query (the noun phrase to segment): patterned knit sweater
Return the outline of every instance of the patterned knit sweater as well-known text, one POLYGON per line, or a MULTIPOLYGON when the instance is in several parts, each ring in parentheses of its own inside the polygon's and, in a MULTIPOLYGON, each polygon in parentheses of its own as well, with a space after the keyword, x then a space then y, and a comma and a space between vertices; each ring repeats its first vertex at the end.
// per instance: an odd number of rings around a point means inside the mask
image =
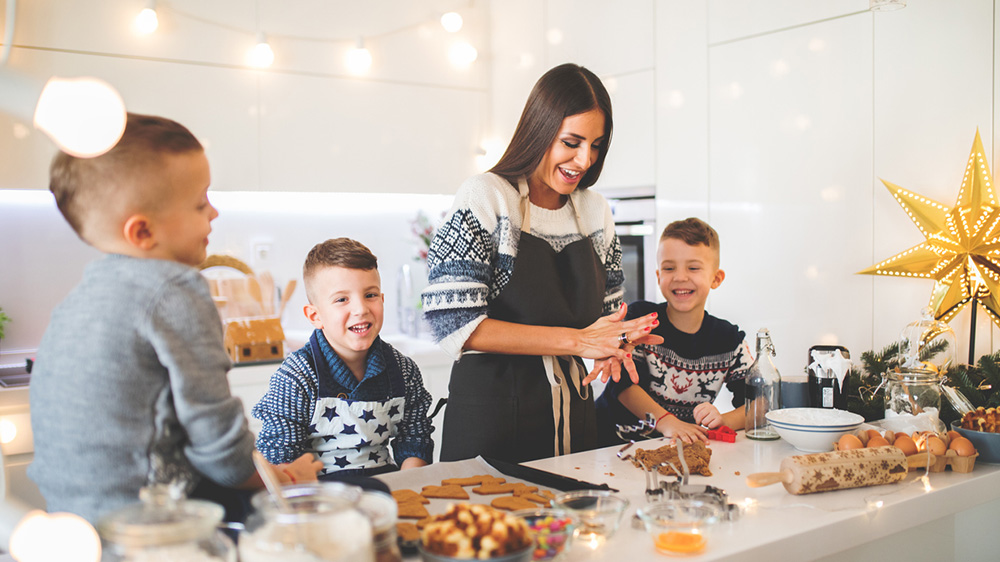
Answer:
MULTIPOLYGON (((733 395, 733 407, 744 407, 745 395, 744 380, 748 369, 752 362, 752 356, 744 341, 745 335, 736 325, 706 313, 698 332, 689 334, 676 329, 667 318, 666 303, 656 304, 645 301, 638 301, 630 304, 627 318, 636 318, 656 311, 661 322, 651 333, 664 337, 664 343, 659 345, 641 345, 634 349, 634 360, 639 377, 639 385, 653 400, 680 419, 689 423, 694 423, 693 409, 701 402, 713 402, 724 383, 733 395)), ((618 394, 633 384, 628 376, 622 376, 619 382, 610 381, 597 401, 599 419, 603 425, 635 425, 638 419, 618 401, 618 394)), ((608 444, 604 438, 606 427, 602 427, 602 444, 608 444)))
MULTIPOLYGON (((422 295, 423 310, 441 347, 454 358, 460 357, 464 343, 488 313, 490 305, 511 279, 517 255, 521 224, 520 198, 517 188, 495 174, 487 173, 468 178, 458 190, 450 215, 434 236, 428 255, 429 285, 422 295)), ((605 315, 617 309, 623 298, 620 244, 614 230, 614 223, 610 207, 600 193, 587 189, 572 193, 573 204, 554 210, 531 205, 531 234, 549 243, 557 253, 574 241, 588 236, 607 272, 606 290, 603 304, 605 315), (579 225, 574 215, 574 207, 580 216, 579 225)))

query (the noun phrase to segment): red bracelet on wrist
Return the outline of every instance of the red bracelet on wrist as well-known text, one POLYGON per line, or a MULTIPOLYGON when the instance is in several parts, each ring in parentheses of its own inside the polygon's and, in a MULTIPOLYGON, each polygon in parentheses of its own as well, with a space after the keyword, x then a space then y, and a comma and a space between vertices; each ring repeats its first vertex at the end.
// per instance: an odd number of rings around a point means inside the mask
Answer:
POLYGON ((657 419, 655 425, 654 423, 654 427, 658 425, 661 420, 669 416, 673 416, 673 414, 668 411, 667 411, 657 419))
POLYGON ((286 469, 282 469, 282 472, 290 479, 292 484, 296 484, 297 482, 295 476, 286 469))

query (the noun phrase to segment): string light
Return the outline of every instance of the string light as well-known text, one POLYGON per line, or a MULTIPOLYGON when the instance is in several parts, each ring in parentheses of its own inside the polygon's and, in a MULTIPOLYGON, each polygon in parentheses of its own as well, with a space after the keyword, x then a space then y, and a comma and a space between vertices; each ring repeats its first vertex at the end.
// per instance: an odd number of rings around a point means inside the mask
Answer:
POLYGON ((448 57, 451 63, 458 68, 467 68, 478 58, 478 52, 473 46, 463 40, 455 43, 449 48, 448 57))
POLYGON ((456 12, 449 12, 442 15, 440 21, 441 25, 447 32, 452 33, 458 32, 463 26, 464 21, 461 15, 456 12))
POLYGON ((158 16, 157 14, 155 0, 150 0, 144 9, 139 12, 134 21, 134 26, 139 33, 145 35, 151 34, 157 30, 158 26, 158 16))
MULTIPOLYGON (((241 29, 222 22, 209 20, 196 14, 184 12, 169 4, 164 4, 157 7, 156 0, 147 0, 147 5, 134 19, 133 24, 137 32, 145 34, 153 33, 158 27, 159 16, 166 10, 177 16, 248 35, 257 34, 257 40, 246 56, 246 64, 258 68, 265 68, 273 65, 275 53, 270 43, 260 30, 259 4, 257 8, 257 31, 241 29)), ((276 37, 289 41, 304 41, 313 43, 340 44, 355 42, 355 46, 349 48, 344 62, 349 73, 355 75, 364 75, 370 71, 373 61, 372 55, 362 40, 340 38, 314 37, 273 33, 268 36, 271 40, 276 37)), ((478 50, 468 42, 460 41, 449 47, 447 55, 452 66, 464 70, 478 59, 478 50)), ((459 32, 464 26, 464 18, 457 12, 447 12, 440 16, 439 21, 443 29, 450 33, 459 32)), ((428 26, 417 23, 374 34, 369 33, 365 35, 367 42, 384 37, 415 29, 424 34, 429 30, 428 26)))
POLYGON ((274 62, 274 54, 265 34, 262 32, 258 32, 256 42, 249 52, 247 57, 247 61, 250 66, 261 68, 267 68, 274 62))
POLYGON ((359 37, 355 46, 348 51, 346 59, 346 64, 349 72, 355 75, 361 75, 365 74, 370 70, 372 63, 372 56, 368 49, 365 47, 363 38, 359 37))

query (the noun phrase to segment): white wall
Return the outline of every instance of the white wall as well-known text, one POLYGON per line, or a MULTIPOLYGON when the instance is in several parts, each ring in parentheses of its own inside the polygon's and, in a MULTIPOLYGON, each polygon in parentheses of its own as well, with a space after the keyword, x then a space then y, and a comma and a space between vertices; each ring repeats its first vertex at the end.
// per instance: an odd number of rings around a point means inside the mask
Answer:
MULTIPOLYGON (((776 345, 778 366, 785 375, 801 375, 811 344, 840 343, 854 355, 891 344, 929 301, 932 281, 859 276, 854 273, 925 240, 878 179, 882 178, 949 206, 954 204, 977 126, 988 153, 994 154, 995 4, 992 0, 911 0, 903 11, 869 13, 867 0, 657 0, 611 3, 595 0, 521 0, 493 5, 494 15, 514 9, 537 17, 522 29, 495 27, 493 83, 521 81, 524 72, 515 61, 535 60, 534 74, 563 61, 575 61, 599 73, 613 95, 616 131, 600 187, 607 190, 645 183, 656 184, 658 227, 691 215, 706 219, 720 232, 726 280, 709 301, 709 311, 740 324, 752 340, 757 327, 770 327, 776 345)), ((993 351, 996 330, 980 311, 976 334, 976 356, 993 351)), ((958 360, 967 361, 970 317, 968 307, 951 322, 959 340, 958 360)))
MULTIPOLYGON (((131 20, 148 2, 142 0, 35 0, 18 2, 13 47, 6 68, 42 81, 51 76, 95 75, 115 85, 132 111, 170 116, 189 127, 207 146, 215 189, 420 193, 452 193, 462 179, 476 171, 476 155, 488 113, 488 67, 482 61, 465 69, 453 68, 446 57, 451 44, 463 38, 484 52, 488 31, 485 4, 451 0, 388 0, 348 3, 313 0, 248 2, 244 0, 176 0, 158 3, 162 27, 150 37, 135 34, 131 20), (258 19, 275 52, 275 65, 264 71, 247 68, 244 58, 255 39, 258 19), (348 73, 342 59, 360 35, 375 59, 370 73, 359 79, 348 73), (466 24, 458 34, 447 34, 438 22, 441 13, 459 9, 466 24)), ((44 189, 53 148, 47 140, 9 115, 0 112, 0 189, 44 189)))
MULTIPOLYGON (((10 67, 34 75, 95 73, 116 83, 134 109, 169 114, 188 124, 209 142, 216 186, 224 190, 364 191, 449 193, 476 167, 471 151, 480 140, 506 141, 534 80, 552 65, 571 60, 589 66, 605 79, 614 97, 616 133, 600 188, 656 185, 658 224, 696 214, 709 220, 723 236, 722 263, 729 277, 708 303, 710 311, 740 324, 748 333, 767 325, 775 337, 780 368, 787 374, 801 373, 809 345, 838 342, 858 353, 890 344, 930 297, 930 281, 858 276, 855 272, 921 242, 923 238, 879 181, 881 177, 947 205, 953 204, 977 126, 988 152, 994 155, 996 6, 994 0, 918 0, 899 12, 871 13, 865 0, 639 0, 611 3, 600 0, 512 0, 450 4, 471 9, 468 33, 480 51, 480 61, 464 74, 448 67, 439 54, 448 39, 417 27, 374 43, 384 63, 369 81, 354 79, 327 63, 335 46, 286 39, 271 72, 250 71, 240 65, 248 37, 175 14, 161 35, 140 40, 124 32, 139 0, 61 2, 42 0, 21 4, 10 67)), ((288 35, 319 36, 327 27, 347 38, 357 27, 390 29, 419 10, 429 13, 449 2, 395 2, 392 10, 335 18, 329 2, 263 3, 261 19, 288 35)), ((42 188, 51 146, 0 114, 0 188, 42 188)), ((252 9, 235 0, 208 4, 179 0, 174 7, 244 28, 254 28, 252 9)), ((28 268, 71 280, 75 269, 45 255, 28 268)), ((977 328, 977 355, 994 350, 995 330, 982 313, 977 328)), ((970 318, 968 308, 952 322, 960 343, 957 357, 966 360, 970 318)), ((216 239, 229 238, 221 221, 216 239)), ((252 234, 252 230, 233 230, 234 238, 252 234)), ((23 298, 0 293, 0 301, 23 298)))

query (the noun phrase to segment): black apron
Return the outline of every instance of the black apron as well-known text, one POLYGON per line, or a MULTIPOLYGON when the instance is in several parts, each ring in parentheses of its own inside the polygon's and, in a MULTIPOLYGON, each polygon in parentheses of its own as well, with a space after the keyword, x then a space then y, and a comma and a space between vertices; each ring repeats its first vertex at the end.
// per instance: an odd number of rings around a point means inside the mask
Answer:
MULTIPOLYGON (((467 352, 453 366, 443 427, 441 461, 454 461, 483 455, 511 462, 521 462, 591 449, 597 447, 594 399, 580 381, 587 373, 580 357, 528 356, 467 352)), ((489 307, 488 318, 522 324, 582 328, 590 325, 602 315, 607 271, 586 234, 557 253, 547 242, 530 234, 530 206, 526 181, 519 181, 521 200, 522 224, 514 270, 511 279, 489 307)), ((571 196, 569 201, 579 228, 579 217, 571 196)))

